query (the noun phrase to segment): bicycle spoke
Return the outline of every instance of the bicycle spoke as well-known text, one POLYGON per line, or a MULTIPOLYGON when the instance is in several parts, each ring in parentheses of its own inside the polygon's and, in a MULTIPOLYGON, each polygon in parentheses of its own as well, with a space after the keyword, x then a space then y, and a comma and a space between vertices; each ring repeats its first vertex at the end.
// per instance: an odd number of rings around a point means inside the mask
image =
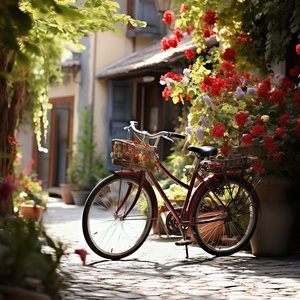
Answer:
POLYGON ((151 228, 153 216, 153 209, 151 199, 146 190, 142 188, 138 193, 138 182, 131 178, 121 177, 112 175, 108 180, 101 183, 98 187, 94 189, 94 193, 87 200, 83 215, 83 224, 84 234, 88 244, 96 253, 104 257, 115 259, 119 259, 129 255, 139 248, 146 238, 151 228))
POLYGON ((192 227, 195 233, 195 237, 200 246, 210 253, 216 255, 229 255, 243 248, 250 239, 255 228, 257 217, 257 213, 255 203, 251 193, 251 187, 244 183, 239 182, 238 180, 229 178, 229 181, 220 182, 212 192, 208 188, 201 196, 195 209, 194 218, 199 225, 192 227))

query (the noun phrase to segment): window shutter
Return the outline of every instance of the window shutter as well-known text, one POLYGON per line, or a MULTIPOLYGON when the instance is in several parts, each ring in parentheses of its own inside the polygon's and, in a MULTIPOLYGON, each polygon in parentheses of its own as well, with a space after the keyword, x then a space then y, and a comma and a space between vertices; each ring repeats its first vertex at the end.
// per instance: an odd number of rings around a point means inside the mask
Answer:
POLYGON ((107 122, 108 126, 107 143, 107 166, 110 170, 114 170, 115 168, 111 163, 110 153, 111 151, 111 139, 126 139, 128 134, 124 131, 124 127, 128 125, 132 117, 132 95, 133 91, 131 82, 112 80, 108 82, 108 99, 107 122))
POLYGON ((163 24, 161 16, 157 13, 154 2, 153 0, 129 0, 127 4, 127 13, 133 17, 133 18, 147 22, 147 26, 144 28, 138 27, 134 27, 130 25, 127 28, 127 36, 130 37, 158 38, 162 38, 163 32, 164 24, 163 24))

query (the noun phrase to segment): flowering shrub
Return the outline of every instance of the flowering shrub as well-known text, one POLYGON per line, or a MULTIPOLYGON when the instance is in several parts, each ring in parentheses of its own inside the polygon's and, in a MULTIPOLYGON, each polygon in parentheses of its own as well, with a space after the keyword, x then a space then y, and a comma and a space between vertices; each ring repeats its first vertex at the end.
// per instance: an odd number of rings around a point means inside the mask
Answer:
POLYGON ((7 181, 11 183, 16 187, 13 193, 13 201, 15 209, 18 210, 19 206, 24 203, 24 204, 28 204, 46 206, 46 194, 42 190, 42 181, 38 179, 37 174, 33 170, 34 160, 32 159, 27 163, 25 167, 23 167, 22 162, 22 156, 20 152, 16 156, 14 163, 14 175, 8 175, 7 181))
MULTIPOLYGON (((226 157, 238 147, 256 145, 255 153, 259 155, 260 161, 255 164, 255 168, 262 174, 271 173, 282 173, 299 177, 300 153, 300 92, 298 84, 299 65, 292 68, 287 76, 270 73, 265 79, 259 79, 248 71, 257 70, 264 75, 270 69, 266 66, 274 61, 285 59, 287 49, 292 47, 290 42, 297 37, 299 23, 295 21, 299 7, 295 0, 289 2, 255 1, 225 2, 204 0, 197 2, 188 0, 181 6, 180 13, 176 16, 170 11, 165 12, 163 21, 167 24, 174 23, 174 34, 161 40, 162 51, 177 46, 185 34, 191 34, 195 47, 184 51, 189 64, 181 74, 168 73, 161 76, 160 83, 165 86, 162 96, 166 100, 172 99, 174 104, 189 101, 191 106, 186 130, 191 144, 197 145, 214 144, 220 149, 220 154, 226 157), (215 35, 220 42, 220 46, 207 49, 206 40, 215 35), (287 13, 278 21, 276 16, 284 7, 287 13), (245 15, 245 11, 252 12, 245 15), (280 34, 284 31, 285 35, 280 34)), ((296 53, 300 56, 300 43, 296 48, 296 53)))
POLYGON ((234 60, 234 52, 226 48, 219 60, 218 68, 210 72, 201 80, 193 75, 193 68, 185 69, 182 74, 178 75, 169 72, 161 77, 160 83, 165 86, 163 96, 167 101, 171 96, 174 103, 181 102, 185 99, 191 102, 190 112, 188 116, 188 126, 186 130, 190 143, 196 145, 213 144, 219 147, 221 154, 226 158, 237 146, 255 144, 261 146, 259 153, 260 161, 254 166, 261 174, 279 172, 299 177, 300 151, 300 85, 295 84, 300 72, 300 68, 296 65, 290 72, 291 79, 283 75, 273 74, 261 80, 248 72, 239 72, 232 61, 234 60))

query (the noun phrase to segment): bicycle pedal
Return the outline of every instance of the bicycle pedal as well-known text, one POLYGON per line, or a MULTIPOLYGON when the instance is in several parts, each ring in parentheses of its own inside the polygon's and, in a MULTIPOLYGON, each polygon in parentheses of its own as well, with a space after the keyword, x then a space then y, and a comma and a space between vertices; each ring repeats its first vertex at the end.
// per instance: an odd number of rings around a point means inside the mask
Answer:
POLYGON ((185 239, 182 239, 176 242, 175 243, 176 246, 185 246, 193 244, 191 243, 193 242, 189 239, 183 240, 185 239))

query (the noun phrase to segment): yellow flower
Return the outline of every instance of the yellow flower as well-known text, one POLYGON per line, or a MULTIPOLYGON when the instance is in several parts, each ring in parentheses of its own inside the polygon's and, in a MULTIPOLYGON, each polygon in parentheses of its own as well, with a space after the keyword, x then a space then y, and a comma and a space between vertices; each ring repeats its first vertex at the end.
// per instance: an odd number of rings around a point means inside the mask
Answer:
POLYGON ((265 123, 269 121, 269 116, 267 115, 263 115, 262 117, 261 115, 261 120, 265 123))

